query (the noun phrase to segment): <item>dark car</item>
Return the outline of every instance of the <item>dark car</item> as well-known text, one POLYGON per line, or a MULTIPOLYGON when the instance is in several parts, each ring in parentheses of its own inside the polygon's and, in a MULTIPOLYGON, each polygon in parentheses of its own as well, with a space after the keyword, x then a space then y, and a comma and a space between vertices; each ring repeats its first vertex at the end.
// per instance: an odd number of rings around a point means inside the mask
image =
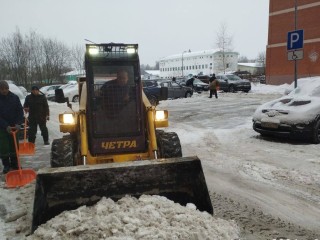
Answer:
POLYGON ((201 93, 203 91, 208 91, 209 89, 209 84, 206 83, 196 78, 191 78, 189 79, 185 79, 179 82, 179 84, 184 85, 186 85, 188 87, 192 87, 195 92, 201 93))
POLYGON ((197 78, 203 82, 209 84, 210 82, 210 76, 206 75, 198 75, 197 78))
POLYGON ((288 94, 282 97, 263 104, 257 108, 252 118, 254 130, 264 136, 271 136, 282 137, 286 139, 290 138, 294 139, 311 141, 312 143, 319 144, 320 142, 320 81, 315 78, 313 79, 308 79, 304 82, 299 82, 298 87, 288 94))
POLYGON ((142 80, 143 88, 144 92, 152 105, 157 105, 159 102, 159 100, 166 100, 164 99, 163 98, 163 90, 162 90, 158 80, 142 80))
POLYGON ((249 80, 243 79, 233 74, 220 74, 216 75, 216 77, 218 80, 220 84, 220 90, 222 90, 226 92, 233 92, 240 91, 249 92, 251 89, 251 83, 249 80))
POLYGON ((160 81, 160 86, 168 89, 167 96, 168 99, 185 98, 190 97, 193 95, 193 91, 192 87, 189 87, 184 84, 171 81, 162 81, 161 83, 160 81))
POLYGON ((193 82, 193 87, 194 91, 199 92, 197 93, 204 91, 208 91, 209 89, 209 84, 206 83, 196 78, 193 82))

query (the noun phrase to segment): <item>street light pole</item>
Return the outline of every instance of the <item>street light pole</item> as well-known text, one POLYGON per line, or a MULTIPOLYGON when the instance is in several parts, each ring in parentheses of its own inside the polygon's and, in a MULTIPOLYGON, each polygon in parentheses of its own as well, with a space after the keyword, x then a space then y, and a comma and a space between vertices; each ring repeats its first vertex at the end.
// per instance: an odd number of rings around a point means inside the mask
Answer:
POLYGON ((184 68, 183 61, 183 57, 184 53, 188 52, 187 51, 183 51, 182 54, 182 69, 181 67, 182 73, 182 77, 184 77, 183 68, 184 68))

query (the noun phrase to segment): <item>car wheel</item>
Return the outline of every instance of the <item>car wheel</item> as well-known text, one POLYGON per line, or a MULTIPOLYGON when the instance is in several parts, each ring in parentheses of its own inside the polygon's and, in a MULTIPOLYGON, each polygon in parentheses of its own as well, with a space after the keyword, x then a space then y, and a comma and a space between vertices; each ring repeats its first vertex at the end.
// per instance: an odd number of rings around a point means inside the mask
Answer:
POLYGON ((79 102, 79 96, 77 95, 73 97, 72 102, 79 102))
POLYGON ((316 120, 314 126, 312 136, 312 142, 315 144, 319 144, 320 142, 320 118, 316 120))
POLYGON ((186 98, 190 98, 192 96, 191 92, 186 92, 185 97, 186 98))
POLYGON ((229 92, 235 92, 235 88, 234 85, 230 85, 229 88, 229 92))

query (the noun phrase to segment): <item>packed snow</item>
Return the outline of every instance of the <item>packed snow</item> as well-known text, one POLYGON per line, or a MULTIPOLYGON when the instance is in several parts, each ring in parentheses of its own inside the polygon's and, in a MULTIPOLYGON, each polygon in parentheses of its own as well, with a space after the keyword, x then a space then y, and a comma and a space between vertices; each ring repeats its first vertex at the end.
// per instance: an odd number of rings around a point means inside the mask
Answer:
MULTIPOLYGON (((0 186, 0 239, 156 239, 262 239, 319 239, 320 219, 320 157, 318 145, 262 137, 252 129, 252 116, 257 107, 266 102, 281 97, 289 85, 275 86, 260 84, 253 84, 250 93, 219 93, 219 99, 208 99, 208 93, 196 94, 190 98, 164 101, 160 101, 159 109, 169 109, 169 127, 167 131, 177 131, 181 142, 184 156, 198 156, 201 160, 215 213, 212 217, 207 213, 196 210, 194 205, 181 206, 163 197, 145 195, 137 199, 127 196, 117 202, 104 198, 93 207, 83 206, 75 210, 64 212, 40 226, 34 234, 30 236, 34 188, 34 183, 15 189, 6 189, 3 174, 0 186)), ((49 166, 50 146, 44 146, 39 131, 36 141, 36 155, 31 157, 22 157, 22 166, 37 169, 49 166)), ((58 114, 68 110, 67 105, 50 102, 51 117, 48 126, 51 140, 63 136, 59 131, 58 114)), ((77 109, 77 103, 72 108, 77 109)))

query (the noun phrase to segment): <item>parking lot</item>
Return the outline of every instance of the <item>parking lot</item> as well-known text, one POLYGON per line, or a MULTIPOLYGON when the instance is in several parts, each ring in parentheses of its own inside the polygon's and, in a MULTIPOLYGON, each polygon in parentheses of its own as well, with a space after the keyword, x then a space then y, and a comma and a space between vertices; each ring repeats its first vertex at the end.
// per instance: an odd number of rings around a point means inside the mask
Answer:
POLYGON ((320 198, 320 160, 319 145, 273 138, 263 138, 252 129, 252 114, 259 105, 272 99, 278 98, 281 94, 239 93, 219 93, 219 99, 208 99, 206 94, 195 95, 188 99, 180 99, 160 102, 159 108, 165 108, 169 110, 170 130, 177 132, 182 143, 183 155, 188 156, 196 155, 201 159, 206 177, 208 187, 212 195, 212 200, 217 216, 224 218, 236 220, 243 229, 243 233, 246 239, 272 239, 280 236, 291 239, 314 239, 320 236, 319 206, 320 198))

